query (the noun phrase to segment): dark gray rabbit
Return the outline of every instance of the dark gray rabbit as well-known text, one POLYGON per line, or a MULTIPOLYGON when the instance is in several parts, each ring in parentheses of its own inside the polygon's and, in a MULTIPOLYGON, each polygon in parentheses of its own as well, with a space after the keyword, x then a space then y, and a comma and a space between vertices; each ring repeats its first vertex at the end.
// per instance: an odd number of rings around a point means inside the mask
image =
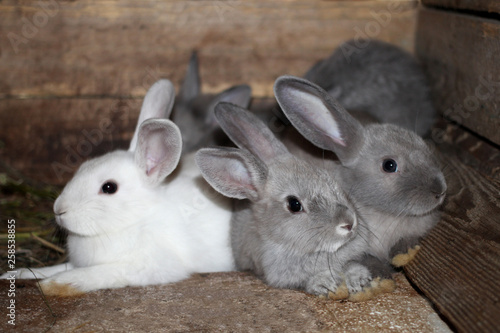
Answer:
MULTIPOLYGON (((372 254, 387 263, 392 262, 396 266, 405 265, 410 258, 405 253, 417 246, 419 239, 429 231, 439 220, 440 215, 438 208, 444 200, 447 187, 443 174, 435 157, 424 141, 416 133, 392 124, 372 124, 364 127, 322 88, 304 79, 290 76, 282 76, 276 81, 274 89, 277 100, 288 119, 301 134, 319 148, 336 153, 339 163, 333 160, 315 160, 329 169, 352 199, 361 216, 366 222, 373 238, 370 244, 372 254)), ((303 149, 296 151, 310 159, 308 151, 303 149)))
POLYGON ((330 291, 335 292, 345 280, 350 293, 357 293, 372 280, 369 269, 355 261, 361 259, 368 248, 365 238, 366 228, 358 217, 352 204, 331 174, 293 156, 261 120, 246 110, 228 103, 219 103, 216 108, 216 116, 221 126, 231 139, 241 148, 204 148, 197 153, 196 161, 205 179, 218 191, 228 197, 239 199, 235 201, 235 210, 231 223, 231 242, 237 268, 241 270, 252 270, 269 284, 276 287, 302 289, 313 294, 326 294, 330 291))
POLYGON ((181 130, 183 142, 183 153, 196 151, 198 148, 223 144, 227 142, 227 137, 219 127, 214 115, 215 105, 221 101, 230 102, 245 107, 249 105, 251 97, 251 88, 247 85, 242 85, 234 86, 216 95, 206 94, 201 94, 201 84, 197 53, 193 52, 189 62, 185 78, 175 105, 175 109, 171 118, 181 130))
POLYGON ((304 78, 322 87, 345 108, 356 115, 367 114, 375 120, 382 123, 392 123, 413 131, 422 136, 428 133, 435 120, 436 112, 432 104, 426 79, 419 65, 413 56, 394 45, 376 40, 350 40, 340 45, 331 56, 317 63, 305 74, 304 78))

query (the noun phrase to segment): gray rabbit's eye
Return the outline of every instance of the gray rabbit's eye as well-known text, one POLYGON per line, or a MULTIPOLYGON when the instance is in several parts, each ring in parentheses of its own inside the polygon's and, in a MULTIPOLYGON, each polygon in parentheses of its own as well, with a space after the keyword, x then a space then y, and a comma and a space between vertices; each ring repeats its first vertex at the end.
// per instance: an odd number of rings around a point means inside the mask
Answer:
POLYGON ((101 189, 101 193, 108 194, 113 194, 118 190, 118 186, 115 182, 109 181, 108 181, 102 185, 101 189))
POLYGON ((388 173, 393 173, 397 171, 397 164, 395 160, 391 159, 385 159, 382 164, 382 170, 388 173))
POLYGON ((288 198, 287 196, 287 206, 288 210, 292 213, 297 213, 303 211, 303 208, 301 203, 297 198, 293 196, 289 196, 288 198))

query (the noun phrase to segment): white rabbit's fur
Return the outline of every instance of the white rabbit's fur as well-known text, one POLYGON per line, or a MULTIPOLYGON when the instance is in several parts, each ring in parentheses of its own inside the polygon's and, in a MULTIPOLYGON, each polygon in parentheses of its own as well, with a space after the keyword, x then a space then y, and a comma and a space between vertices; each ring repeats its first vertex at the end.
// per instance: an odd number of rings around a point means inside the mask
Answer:
MULTIPOLYGON (((18 270, 17 278, 46 278, 42 283, 42 289, 54 282, 60 285, 70 285, 73 289, 82 292, 106 288, 114 288, 174 282, 186 278, 193 272, 211 272, 232 270, 234 265, 229 240, 231 209, 230 200, 216 193, 202 178, 195 163, 193 154, 183 157, 179 166, 164 182, 164 178, 176 168, 181 149, 180 133, 175 124, 165 119, 148 119, 156 116, 165 117, 165 110, 149 111, 144 109, 153 104, 147 98, 174 98, 172 85, 162 94, 157 93, 160 85, 156 84, 148 91, 141 113, 142 120, 146 119, 137 129, 129 151, 116 151, 84 162, 53 205, 57 223, 68 231, 67 247, 69 256, 69 263, 30 271, 26 269, 18 270), (102 185, 110 181, 118 184, 118 190, 112 194, 103 193, 102 185)), ((173 103, 155 103, 169 112, 173 103)))

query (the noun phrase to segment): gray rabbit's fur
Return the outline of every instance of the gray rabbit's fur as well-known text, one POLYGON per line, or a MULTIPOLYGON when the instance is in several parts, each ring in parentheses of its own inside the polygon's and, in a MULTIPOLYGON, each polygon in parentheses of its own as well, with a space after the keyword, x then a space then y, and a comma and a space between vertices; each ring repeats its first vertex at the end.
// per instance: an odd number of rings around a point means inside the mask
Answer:
POLYGON ((217 190, 223 194, 241 200, 235 200, 235 209, 231 223, 231 242, 237 268, 241 270, 252 270, 269 284, 276 287, 302 289, 313 294, 325 294, 329 291, 336 291, 344 279, 350 292, 360 291, 372 278, 367 268, 359 263, 369 246, 365 241, 367 231, 363 221, 358 217, 352 203, 338 185, 335 178, 329 173, 293 156, 286 148, 260 120, 245 110, 227 103, 220 103, 216 108, 216 116, 225 132, 242 149, 230 148, 204 148, 197 153, 197 162, 205 179, 217 190), (291 196, 299 199, 303 210, 294 213, 290 207, 291 196))
POLYGON ((179 95, 176 101, 175 108, 172 115, 172 119, 181 130, 183 142, 183 153, 193 152, 202 147, 206 147, 224 144, 228 142, 227 137, 219 127, 214 115, 215 106, 219 101, 224 101, 247 107, 251 99, 251 88, 247 85, 239 85, 229 88, 218 94, 201 94, 201 83, 197 53, 193 52, 190 59, 185 77, 183 81, 179 95))
MULTIPOLYGON (((426 143, 415 133, 392 124, 371 124, 364 127, 322 88, 304 79, 290 76, 281 76, 276 82, 274 88, 277 100, 288 119, 302 135, 319 148, 335 153, 339 161, 331 159, 316 159, 316 164, 329 169, 352 199, 360 215, 366 222, 371 235, 370 253, 384 262, 389 263, 396 254, 405 253, 411 248, 418 244, 419 239, 429 231, 439 220, 440 215, 438 208, 444 200, 446 189, 446 183, 438 162, 426 143), (385 171, 384 164, 394 162, 394 171, 385 171)), ((310 159, 314 147, 297 149, 293 152, 305 158, 310 159)))
POLYGON ((435 120, 436 112, 432 104, 428 86, 422 70, 413 56, 394 45, 376 40, 349 40, 340 45, 331 56, 317 63, 305 74, 304 78, 322 87, 345 108, 350 111, 358 111, 357 116, 365 113, 382 123, 392 123, 413 131, 420 135, 424 135, 428 133, 435 120))

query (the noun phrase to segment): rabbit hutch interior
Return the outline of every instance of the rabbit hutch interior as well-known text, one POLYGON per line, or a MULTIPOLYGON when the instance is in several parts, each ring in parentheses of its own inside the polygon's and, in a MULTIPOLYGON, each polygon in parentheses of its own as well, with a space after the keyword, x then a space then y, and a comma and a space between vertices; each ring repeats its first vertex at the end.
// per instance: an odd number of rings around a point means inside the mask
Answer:
MULTIPOLYGON (((1 330, 108 331, 251 331, 492 332, 500 328, 500 66, 500 4, 497 0, 277 1, 179 1, 157 0, 138 1, 58 0, 20 1, 0 0, 0 99, 0 198, 2 274, 26 267, 36 268, 68 262, 67 231, 56 223, 54 202, 83 162, 118 149, 127 150, 138 126, 136 157, 147 138, 146 127, 138 125, 140 110, 160 103, 164 109, 174 108, 173 119, 183 133, 168 132, 183 138, 185 148, 192 137, 197 140, 191 151, 214 144, 201 133, 218 127, 198 113, 180 121, 182 112, 212 112, 218 101, 240 104, 276 129, 293 125, 276 105, 275 82, 281 75, 306 76, 314 69, 327 81, 336 79, 336 69, 313 66, 337 49, 346 61, 367 49, 367 38, 384 41, 413 56, 419 64, 416 70, 423 74, 436 115, 429 130, 421 133, 427 146, 439 164, 446 181, 446 193, 437 224, 405 256, 406 262, 395 269, 387 288, 374 288, 375 278, 354 296, 333 291, 321 297, 305 292, 304 288, 277 288, 252 272, 233 269, 196 270, 172 283, 124 284, 121 289, 109 284, 79 295, 47 296, 36 280, 20 278, 0 279, 2 313, 1 330), (166 89, 156 92, 149 88, 161 79, 166 89), (347 40, 353 40, 350 48, 340 47, 347 40)), ((424 109, 411 85, 393 88, 382 72, 397 72, 401 67, 387 70, 396 59, 380 55, 374 69, 382 71, 356 100, 367 97, 389 109, 395 91, 409 97, 419 110, 424 109)), ((155 172, 158 158, 145 148, 145 173, 155 172)), ((340 76, 350 91, 365 82, 347 74, 340 76)), ((178 128, 164 119, 147 119, 151 126, 178 128)), ((104 194, 117 191, 114 183, 102 178, 104 194)), ((328 101, 332 106, 341 93, 332 88, 328 101)), ((140 192, 132 191, 129 206, 142 199, 140 192)), ((113 213, 123 215, 130 207, 122 206, 113 213)), ((179 172, 170 170, 166 183, 179 172)), ((411 81, 404 70, 396 75, 411 81)), ((420 110, 411 121, 419 123, 420 110)), ((110 223, 112 215, 97 222, 110 223)), ((97 255, 89 247, 85 256, 97 255)), ((369 67, 361 55, 360 65, 369 67)), ((395 142, 380 142, 386 148, 395 142)), ((105 272, 96 270, 96 280, 105 272)), ((135 236, 120 241, 127 244, 135 236)), ((146 254, 141 263, 152 259, 146 254)), ((406 165, 408 171, 417 165, 406 165)))

